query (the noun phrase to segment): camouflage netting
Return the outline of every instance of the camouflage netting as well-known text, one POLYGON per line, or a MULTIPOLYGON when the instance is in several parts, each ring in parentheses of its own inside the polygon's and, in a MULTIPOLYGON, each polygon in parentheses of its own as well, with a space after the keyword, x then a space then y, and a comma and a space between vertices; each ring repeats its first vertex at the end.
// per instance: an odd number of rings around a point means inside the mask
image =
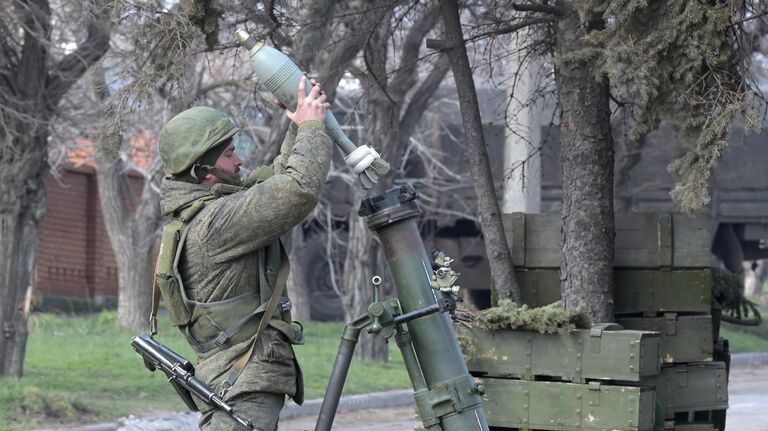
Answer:
POLYGON ((498 306, 477 312, 461 312, 460 320, 457 324, 457 332, 460 345, 465 355, 471 355, 477 352, 471 338, 466 332, 466 328, 476 328, 488 330, 515 329, 519 330, 536 331, 540 333, 552 333, 563 332, 578 329, 589 329, 593 324, 585 306, 581 306, 576 309, 568 310, 564 309, 560 301, 538 308, 530 308, 526 305, 520 306, 507 299, 500 301, 498 306))
POLYGON ((712 307, 718 307, 722 309, 723 314, 721 320, 731 323, 750 326, 758 325, 762 320, 761 315, 756 304, 745 297, 742 276, 720 268, 713 267, 712 270, 712 294, 714 303, 712 307))

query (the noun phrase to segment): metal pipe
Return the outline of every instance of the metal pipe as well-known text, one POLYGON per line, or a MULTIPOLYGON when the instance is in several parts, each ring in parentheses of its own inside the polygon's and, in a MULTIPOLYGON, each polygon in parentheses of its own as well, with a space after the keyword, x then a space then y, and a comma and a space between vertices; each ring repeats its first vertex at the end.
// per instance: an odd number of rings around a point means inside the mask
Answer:
POLYGON ((408 322, 424 316, 436 313, 441 311, 439 306, 440 305, 436 304, 431 306, 416 310, 396 316, 394 320, 395 324, 407 323, 408 322))
POLYGON ((410 335, 402 325, 397 325, 397 333, 395 338, 397 345, 400 350, 414 391, 418 391, 427 389, 426 381, 425 381, 419 365, 418 360, 413 349, 410 335))
MULTIPOLYGON (((429 391, 436 390, 435 397, 418 390, 415 395, 420 416, 426 428, 431 429, 437 421, 444 431, 489 430, 483 411, 478 388, 469 374, 453 328, 448 317, 443 313, 434 313, 406 323, 412 339, 413 348, 429 391), (437 392, 446 387, 451 388, 456 395, 451 400, 455 411, 441 414, 442 409, 436 407, 437 392)), ((420 213, 415 203, 416 193, 408 185, 388 190, 383 195, 363 200, 359 215, 367 217, 369 228, 377 233, 387 261, 401 307, 404 314, 433 306, 438 303, 440 293, 431 288, 432 267, 416 223, 420 213)))
POLYGON ((332 372, 330 377, 328 383, 316 424, 315 431, 331 431, 342 392, 353 356, 356 345, 359 339, 361 329, 370 323, 370 317, 366 315, 355 320, 347 324, 344 329, 332 372))

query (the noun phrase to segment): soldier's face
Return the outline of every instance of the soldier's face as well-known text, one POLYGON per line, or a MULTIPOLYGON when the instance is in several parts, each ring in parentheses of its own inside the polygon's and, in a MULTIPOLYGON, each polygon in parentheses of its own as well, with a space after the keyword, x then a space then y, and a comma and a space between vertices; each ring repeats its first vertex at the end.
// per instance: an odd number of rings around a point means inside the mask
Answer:
POLYGON ((235 150, 234 146, 231 142, 219 157, 216 162, 215 167, 225 172, 233 177, 237 178, 243 161, 238 157, 234 150, 235 150))

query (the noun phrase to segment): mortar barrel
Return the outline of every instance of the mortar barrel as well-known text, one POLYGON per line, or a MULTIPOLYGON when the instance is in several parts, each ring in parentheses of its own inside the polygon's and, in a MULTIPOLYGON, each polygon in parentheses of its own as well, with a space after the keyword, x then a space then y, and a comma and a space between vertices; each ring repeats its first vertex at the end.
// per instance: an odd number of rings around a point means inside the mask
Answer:
MULTIPOLYGON (((470 376, 449 317, 443 313, 436 313, 406 322, 419 364, 428 389, 415 392, 416 402, 422 421, 427 429, 440 429, 447 431, 489 430, 474 380, 470 376)), ((383 195, 364 200, 361 205, 360 216, 367 216, 369 228, 377 233, 385 255, 403 313, 409 312, 436 304, 440 293, 431 288, 432 267, 417 225, 419 211, 415 203, 416 193, 407 186, 388 190, 383 195)))

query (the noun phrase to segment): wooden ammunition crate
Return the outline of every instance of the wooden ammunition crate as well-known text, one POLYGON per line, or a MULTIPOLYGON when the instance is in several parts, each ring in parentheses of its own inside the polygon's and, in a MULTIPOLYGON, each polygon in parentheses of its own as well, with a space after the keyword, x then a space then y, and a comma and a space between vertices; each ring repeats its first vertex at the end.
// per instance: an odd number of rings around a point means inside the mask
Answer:
MULTIPOLYGON (((615 311, 616 315, 640 314, 654 316, 666 312, 709 313, 711 309, 712 281, 710 269, 676 270, 665 271, 638 269, 614 269, 615 289, 615 311)), ((531 269, 519 268, 514 272, 521 289, 522 302, 532 307, 538 307, 550 304, 560 299, 560 269, 531 269)))
POLYGON ((583 384, 505 379, 487 377, 478 379, 484 385, 483 406, 489 426, 496 427, 537 430, 652 430, 654 425, 654 410, 655 396, 653 391, 646 387, 614 386, 605 385, 598 382, 583 384))
POLYGON ((619 324, 628 329, 659 332, 661 336, 661 360, 663 364, 712 361, 714 344, 713 340, 712 321, 711 316, 705 315, 682 316, 674 313, 667 313, 662 317, 651 318, 643 317, 620 317, 616 319, 619 324))
POLYGON ((471 327, 467 332, 474 346, 473 351, 468 353, 467 362, 469 370, 475 374, 506 377, 512 376, 530 380, 543 376, 554 377, 574 382, 582 382, 586 379, 637 381, 656 376, 660 368, 660 337, 658 333, 630 330, 606 330, 601 326, 596 326, 589 330, 576 330, 565 333, 551 334, 541 334, 537 332, 516 330, 505 330, 487 331, 471 327))
POLYGON ((712 424, 708 423, 694 423, 696 424, 673 425, 669 428, 664 428, 669 429, 676 431, 719 431, 717 427, 712 424))
POLYGON ((698 412, 706 412, 727 409, 728 405, 727 376, 726 365, 722 362, 705 362, 663 367, 658 377, 655 385, 657 417, 657 423, 666 420, 673 420, 682 413, 687 417, 689 413, 698 412))
MULTIPOLYGON (((709 216, 690 217, 679 213, 616 213, 615 218, 615 257, 614 266, 619 268, 674 269, 710 268, 711 229, 709 216)), ((559 269, 561 260, 560 214, 534 214, 514 213, 503 215, 505 231, 515 267, 559 269)))

